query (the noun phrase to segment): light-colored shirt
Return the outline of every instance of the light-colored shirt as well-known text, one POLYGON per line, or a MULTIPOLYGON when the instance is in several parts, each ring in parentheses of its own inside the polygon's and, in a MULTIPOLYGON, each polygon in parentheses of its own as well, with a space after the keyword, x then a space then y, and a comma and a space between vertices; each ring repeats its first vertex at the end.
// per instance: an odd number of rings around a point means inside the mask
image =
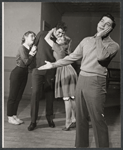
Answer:
POLYGON ((53 65, 53 67, 58 67, 70 64, 82 58, 81 65, 80 70, 81 68, 80 74, 86 76, 99 76, 106 77, 107 73, 107 68, 110 62, 114 56, 115 56, 119 49, 119 45, 108 36, 102 40, 102 38, 97 36, 98 37, 92 36, 94 37, 88 37, 83 39, 74 51, 74 52, 64 58, 59 60, 54 63, 52 63, 53 65))

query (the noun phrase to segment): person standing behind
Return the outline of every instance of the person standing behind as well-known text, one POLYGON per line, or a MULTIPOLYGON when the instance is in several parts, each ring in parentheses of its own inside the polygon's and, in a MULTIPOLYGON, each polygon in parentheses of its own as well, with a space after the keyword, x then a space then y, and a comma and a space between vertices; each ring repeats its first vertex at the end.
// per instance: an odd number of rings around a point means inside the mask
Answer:
MULTIPOLYGON (((75 91, 77 80, 77 75, 75 71, 71 65, 66 65, 68 66, 65 66, 57 68, 56 74, 55 87, 55 98, 63 98, 65 104, 66 118, 66 122, 65 127, 61 130, 68 131, 69 131, 71 126, 75 126, 76 125, 76 121, 75 114, 76 114, 75 109, 75 91)), ((71 39, 70 38, 66 36, 62 36, 58 38, 57 37, 56 43, 51 40, 52 33, 56 30, 54 27, 53 29, 49 31, 45 38, 46 41, 52 48, 55 59, 58 60, 63 58, 70 53, 69 47, 70 48, 71 39)))
POLYGON ((28 74, 28 69, 29 65, 33 62, 34 56, 36 53, 36 46, 33 46, 33 45, 35 38, 36 34, 34 32, 30 31, 27 31, 23 36, 22 40, 22 44, 19 49, 16 57, 17 65, 12 71, 10 75, 10 87, 9 96, 7 104, 7 110, 8 122, 15 125, 19 125, 20 124, 24 122, 18 118, 17 115, 18 106, 21 99, 27 82, 28 74), (31 48, 31 52, 30 50, 31 48))
POLYGON ((93 36, 89 37, 83 39, 77 47, 74 52, 62 59, 54 63, 46 62, 47 64, 43 66, 38 68, 39 70, 48 69, 49 69, 66 65, 70 64, 82 58, 81 65, 80 69, 81 69, 78 80, 76 88, 76 136, 75 147, 79 148, 80 147, 89 147, 89 122, 88 117, 89 115, 91 120, 94 133, 95 140, 96 146, 97 148, 102 147, 109 147, 109 143, 108 128, 105 120, 104 113, 104 106, 106 98, 106 84, 107 68, 109 64, 112 59, 117 53, 119 49, 119 45, 114 41, 111 39, 110 34, 113 30, 116 24, 114 18, 111 14, 106 14, 101 17, 101 19, 97 26, 97 32, 98 33, 93 36))
MULTIPOLYGON (((53 121, 53 106, 54 94, 54 90, 55 72, 57 70, 53 69, 48 71, 39 71, 37 68, 42 65, 43 65, 45 60, 50 60, 48 61, 54 62, 55 60, 54 56, 53 58, 53 53, 50 49, 50 47, 43 38, 46 36, 47 32, 44 31, 43 33, 42 31, 37 34, 36 38, 37 42, 39 40, 37 47, 36 62, 36 68, 33 69, 32 74, 32 87, 31 106, 31 122, 29 126, 28 127, 28 131, 30 131, 34 130, 37 125, 36 120, 37 122, 38 116, 39 104, 40 96, 42 91, 41 90, 44 84, 44 88, 46 103, 46 118, 48 122, 49 126, 49 127, 53 128, 55 127, 55 123, 53 121)), ((57 31, 53 32, 51 39, 55 42, 58 37, 62 36, 65 32, 67 28, 64 22, 58 22, 58 24, 56 26, 56 30, 57 31)))

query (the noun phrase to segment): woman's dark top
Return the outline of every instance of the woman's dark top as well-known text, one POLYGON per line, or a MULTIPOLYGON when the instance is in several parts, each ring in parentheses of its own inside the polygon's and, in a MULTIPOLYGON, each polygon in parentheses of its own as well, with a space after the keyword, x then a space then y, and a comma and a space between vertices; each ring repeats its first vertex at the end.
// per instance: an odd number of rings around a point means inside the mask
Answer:
POLYGON ((17 66, 24 68, 28 68, 28 67, 31 63, 34 57, 30 55, 29 54, 30 50, 28 50, 25 46, 21 45, 18 51, 16 58, 17 66))

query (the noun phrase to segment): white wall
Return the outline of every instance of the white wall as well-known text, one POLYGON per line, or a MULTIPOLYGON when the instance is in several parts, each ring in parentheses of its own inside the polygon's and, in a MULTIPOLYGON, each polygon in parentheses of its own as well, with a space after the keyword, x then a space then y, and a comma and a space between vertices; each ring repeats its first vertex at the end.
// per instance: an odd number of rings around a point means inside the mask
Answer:
MULTIPOLYGON (((4 94, 8 96, 9 90, 9 78, 11 71, 16 65, 16 61, 15 57, 17 53, 17 51, 21 43, 21 39, 23 35, 26 31, 32 30, 33 31, 37 34, 40 30, 41 12, 41 2, 5 2, 4 5, 4 46, 4 94)), ((31 74, 29 74, 28 82, 26 86, 26 88, 24 92, 24 95, 30 96, 31 92, 31 74)))
MULTIPOLYGON (((18 49, 21 43, 21 39, 23 35, 26 31, 31 30, 35 32, 37 34, 41 29, 42 31, 42 21, 44 20, 48 22, 51 26, 52 28, 60 19, 61 21, 61 16, 60 12, 56 9, 52 3, 32 2, 5 2, 4 5, 4 93, 7 97, 8 96, 9 90, 9 78, 11 71, 16 65, 16 61, 15 57, 18 49)), ((31 93, 31 73, 29 73, 29 76, 27 84, 24 92, 24 96, 30 97, 31 93)))
POLYGON ((30 30, 35 32, 37 34, 38 31, 39 33, 40 27, 41 7, 41 2, 4 2, 4 56, 13 57, 15 57, 18 49, 21 43, 21 39, 23 35, 25 32, 30 30))

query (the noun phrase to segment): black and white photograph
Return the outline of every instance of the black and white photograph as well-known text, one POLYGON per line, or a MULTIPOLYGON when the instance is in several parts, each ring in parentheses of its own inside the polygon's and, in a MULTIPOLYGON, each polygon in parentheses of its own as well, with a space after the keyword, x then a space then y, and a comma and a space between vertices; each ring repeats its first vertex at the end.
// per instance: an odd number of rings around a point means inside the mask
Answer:
POLYGON ((121 3, 117 1, 107 2, 78 2, 54 2, 2 2, 2 148, 121 148, 121 15, 121 3))

